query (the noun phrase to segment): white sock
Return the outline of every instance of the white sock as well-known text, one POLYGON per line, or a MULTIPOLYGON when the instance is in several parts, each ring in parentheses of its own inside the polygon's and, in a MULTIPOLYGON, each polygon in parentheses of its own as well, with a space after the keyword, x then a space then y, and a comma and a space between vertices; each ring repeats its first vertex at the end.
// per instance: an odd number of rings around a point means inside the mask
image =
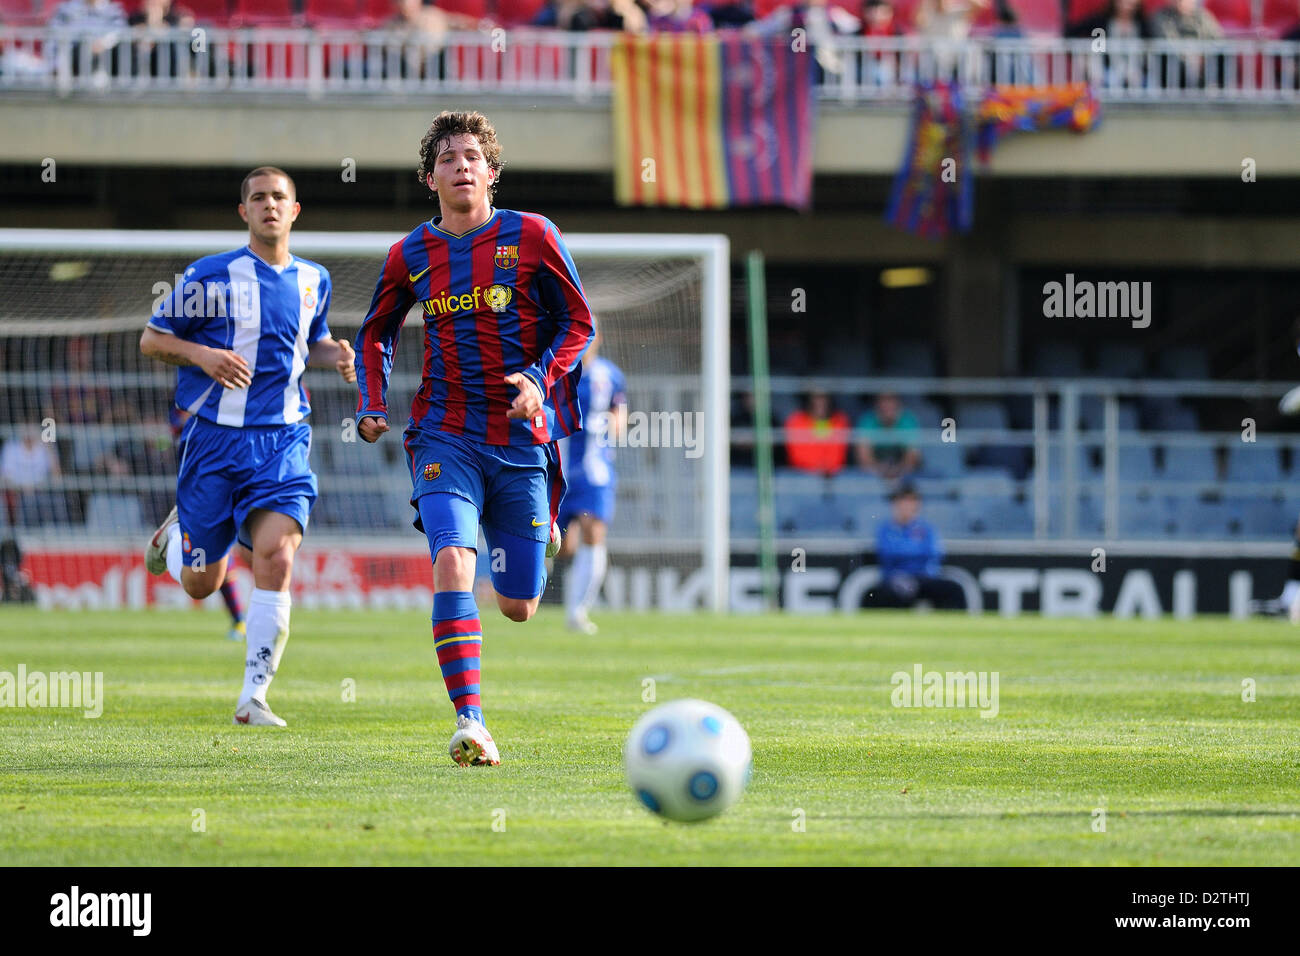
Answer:
POLYGON ((181 583, 181 575, 184 564, 184 558, 182 540, 182 534, 178 521, 168 529, 168 543, 165 555, 168 573, 177 583, 181 583))
POLYGON ((566 609, 568 618, 573 621, 581 611, 591 576, 593 563, 592 558, 592 547, 583 544, 574 556, 566 582, 566 609))
POLYGON ((266 693, 279 665, 289 634, 291 593, 254 588, 249 595, 246 618, 246 631, 247 649, 244 685, 240 698, 241 702, 253 698, 265 704, 266 693))
POLYGON ((581 604, 584 611, 591 607, 599 594, 607 570, 607 548, 605 543, 588 546, 584 551, 591 551, 591 562, 586 588, 581 598, 581 604))
POLYGON ((1287 580, 1280 599, 1280 603, 1285 607, 1290 607, 1300 595, 1300 581, 1296 580, 1287 580))

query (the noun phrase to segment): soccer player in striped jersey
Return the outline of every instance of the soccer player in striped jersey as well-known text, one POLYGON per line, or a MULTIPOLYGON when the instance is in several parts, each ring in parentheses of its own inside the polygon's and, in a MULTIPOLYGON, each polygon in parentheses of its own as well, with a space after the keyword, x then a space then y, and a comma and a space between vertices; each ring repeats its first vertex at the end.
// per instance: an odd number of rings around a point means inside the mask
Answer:
POLYGON ((318 491, 308 460, 312 433, 304 418, 311 412, 301 381, 305 367, 334 368, 349 383, 356 380, 351 344, 331 338, 326 321, 331 287, 326 269, 289 253, 289 232, 300 211, 292 178, 275 167, 258 167, 243 180, 238 211, 249 227, 249 243, 242 248, 199 259, 186 269, 181 287, 159 301, 139 344, 144 354, 178 367, 175 404, 190 414, 182 435, 184 452, 179 468, 176 506, 148 543, 145 562, 151 574, 169 573, 193 599, 213 594, 226 578, 229 551, 236 542, 250 551, 254 586, 247 605, 245 680, 233 717, 236 724, 285 726, 266 704, 266 693, 278 667, 289 633, 292 565, 318 491))
POLYGON ((440 112, 421 143, 419 177, 439 203, 440 213, 391 247, 356 343, 359 396, 358 433, 370 443, 389 430, 386 392, 398 335, 409 310, 419 303, 424 345, 423 381, 414 398, 404 438, 413 486, 414 525, 426 534, 434 567, 433 639, 444 682, 458 718, 449 752, 459 765, 499 764, 499 750, 485 726, 479 690, 482 631, 473 591, 479 525, 487 542, 498 607, 511 621, 524 622, 535 612, 546 581, 545 559, 560 548, 557 510, 564 488, 556 440, 582 428, 576 392, 582 358, 594 335, 594 322, 575 267, 558 229, 544 216, 493 207, 492 200, 503 163, 495 129, 481 113, 440 112))
POLYGON ((584 360, 582 377, 578 387, 578 400, 586 428, 562 442, 562 458, 568 462, 566 480, 567 488, 559 511, 559 526, 565 539, 559 556, 573 558, 565 583, 566 617, 568 628, 592 635, 598 630, 587 614, 602 585, 607 566, 606 531, 613 517, 617 479, 612 445, 625 428, 627 407, 626 382, 621 368, 597 353, 603 338, 599 332, 584 360), (578 549, 578 536, 572 532, 575 520, 581 532, 582 548, 578 549))

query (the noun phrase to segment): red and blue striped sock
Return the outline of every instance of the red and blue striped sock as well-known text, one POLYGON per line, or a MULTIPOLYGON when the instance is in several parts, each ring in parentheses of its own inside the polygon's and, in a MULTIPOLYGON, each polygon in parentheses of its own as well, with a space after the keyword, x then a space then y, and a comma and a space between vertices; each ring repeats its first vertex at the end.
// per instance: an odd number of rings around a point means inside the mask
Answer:
POLYGON ((234 623, 237 624, 244 620, 243 608, 233 574, 229 573, 220 588, 220 592, 223 600, 234 623))
POLYGON ((484 723, 479 694, 480 686, 480 659, 482 635, 478 609, 472 593, 468 591, 444 591, 434 595, 432 621, 436 652, 446 688, 458 716, 466 715, 479 722, 484 723))

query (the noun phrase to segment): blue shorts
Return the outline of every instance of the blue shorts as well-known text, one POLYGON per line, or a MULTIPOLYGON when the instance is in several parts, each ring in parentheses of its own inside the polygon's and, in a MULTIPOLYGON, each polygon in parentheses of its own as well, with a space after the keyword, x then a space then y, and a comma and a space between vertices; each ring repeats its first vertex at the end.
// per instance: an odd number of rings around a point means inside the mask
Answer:
POLYGON ((407 428, 405 443, 413 486, 411 502, 418 514, 412 523, 427 536, 433 561, 442 548, 454 546, 477 550, 479 525, 483 529, 494 586, 498 593, 511 598, 530 599, 541 594, 546 582, 545 551, 551 524, 564 486, 554 443, 530 446, 494 446, 446 433, 407 428))
POLYGON ((568 486, 560 507, 559 522, 561 529, 566 529, 575 518, 584 513, 590 514, 607 525, 612 522, 615 502, 615 487, 611 485, 594 485, 579 481, 571 481, 568 486))
POLYGON ((196 416, 187 422, 182 435, 183 451, 177 483, 177 508, 186 555, 201 547, 206 562, 214 562, 225 556, 235 542, 252 547, 246 523, 250 513, 257 508, 277 512, 293 518, 305 532, 317 494, 317 481, 309 465, 311 430, 305 421, 290 425, 237 427, 221 426, 196 416))

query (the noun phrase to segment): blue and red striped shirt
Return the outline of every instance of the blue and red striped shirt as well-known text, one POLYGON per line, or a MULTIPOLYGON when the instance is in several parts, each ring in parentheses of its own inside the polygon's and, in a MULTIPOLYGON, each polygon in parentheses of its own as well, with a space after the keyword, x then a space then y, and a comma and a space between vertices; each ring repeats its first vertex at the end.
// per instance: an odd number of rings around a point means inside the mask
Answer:
POLYGON ((424 322, 424 353, 422 383, 412 402, 410 427, 451 433, 492 445, 544 444, 582 429, 577 393, 581 359, 594 337, 594 320, 572 259, 557 227, 542 215, 494 208, 488 221, 460 237, 439 228, 440 217, 419 226, 390 249, 371 304, 356 339, 359 398, 357 417, 388 417, 386 397, 395 347, 408 311, 418 302, 424 322), (534 381, 543 396, 543 412, 528 422, 505 417, 519 391, 503 377, 521 371, 534 381))

